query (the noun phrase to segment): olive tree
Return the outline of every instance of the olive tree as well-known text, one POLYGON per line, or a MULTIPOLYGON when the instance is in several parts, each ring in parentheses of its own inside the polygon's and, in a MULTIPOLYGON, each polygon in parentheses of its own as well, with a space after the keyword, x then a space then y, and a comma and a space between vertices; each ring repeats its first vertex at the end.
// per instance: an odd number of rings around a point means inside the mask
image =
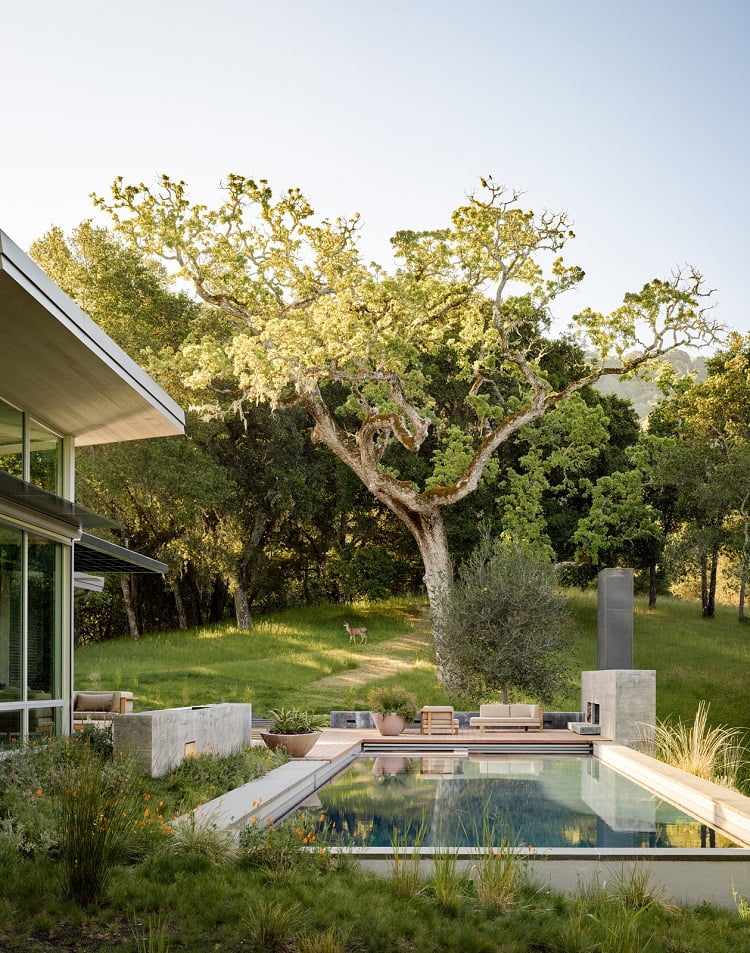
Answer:
POLYGON ((438 652, 451 675, 451 684, 456 690, 475 698, 488 698, 499 691, 507 704, 511 688, 545 702, 551 700, 561 685, 568 667, 565 652, 571 640, 564 598, 556 590, 556 570, 545 553, 513 540, 493 539, 485 529, 476 549, 460 568, 458 578, 444 600, 442 626, 436 635, 438 652))

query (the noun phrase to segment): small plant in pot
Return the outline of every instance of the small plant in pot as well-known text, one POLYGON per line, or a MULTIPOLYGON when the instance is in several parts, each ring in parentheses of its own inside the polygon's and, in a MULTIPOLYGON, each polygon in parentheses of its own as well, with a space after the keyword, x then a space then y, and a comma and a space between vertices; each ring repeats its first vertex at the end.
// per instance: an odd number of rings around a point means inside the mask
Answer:
POLYGON ((268 749, 284 748, 292 757, 302 757, 314 746, 325 723, 325 718, 299 709, 288 709, 280 708, 271 710, 270 714, 273 720, 270 730, 261 732, 261 736, 268 749))
POLYGON ((377 686, 370 691, 369 700, 372 716, 376 726, 382 735, 398 735, 403 731, 407 724, 413 721, 416 708, 415 698, 406 690, 397 686, 377 686))

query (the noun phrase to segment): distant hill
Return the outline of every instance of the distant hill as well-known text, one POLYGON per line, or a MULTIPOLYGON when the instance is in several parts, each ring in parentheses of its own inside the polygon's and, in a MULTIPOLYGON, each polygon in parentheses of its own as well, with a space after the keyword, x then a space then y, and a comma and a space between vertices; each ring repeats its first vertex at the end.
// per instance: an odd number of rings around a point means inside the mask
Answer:
MULTIPOLYGON (((655 383, 638 377, 623 381, 613 375, 602 378, 595 386, 602 394, 612 394, 631 401, 639 418, 644 421, 662 396, 655 383)), ((674 350, 665 357, 677 370, 680 376, 695 375, 700 382, 706 378, 705 358, 701 356, 692 357, 684 350, 674 350)))

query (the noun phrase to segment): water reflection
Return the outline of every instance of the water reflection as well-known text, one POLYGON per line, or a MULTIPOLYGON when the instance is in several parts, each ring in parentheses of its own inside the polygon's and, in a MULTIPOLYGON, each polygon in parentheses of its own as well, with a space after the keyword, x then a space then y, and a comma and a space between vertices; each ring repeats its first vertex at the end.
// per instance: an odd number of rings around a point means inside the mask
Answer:
POLYGON ((538 847, 726 847, 737 846, 594 758, 567 755, 523 758, 509 756, 431 757, 382 756, 374 759, 360 759, 318 793, 323 827, 332 827, 357 845, 391 846, 394 830, 416 838, 418 830, 425 846, 484 846, 490 830, 496 843, 509 837, 519 845, 538 847))

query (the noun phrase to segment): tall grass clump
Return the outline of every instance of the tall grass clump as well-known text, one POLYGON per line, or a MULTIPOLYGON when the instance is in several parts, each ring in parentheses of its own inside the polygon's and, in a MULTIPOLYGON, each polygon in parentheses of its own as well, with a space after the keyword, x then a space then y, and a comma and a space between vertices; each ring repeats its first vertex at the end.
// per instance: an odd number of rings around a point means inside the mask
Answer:
POLYGON ((143 820, 138 798, 139 774, 129 762, 108 759, 91 746, 74 740, 66 743, 60 767, 51 780, 51 794, 62 885, 66 896, 83 907, 99 903, 105 895, 116 866, 133 852, 143 820))
POLYGON ((493 907, 501 912, 507 912, 516 906, 523 890, 528 884, 527 858, 517 850, 517 841, 510 831, 500 832, 488 821, 485 812, 481 839, 475 839, 476 843, 494 845, 481 852, 472 866, 472 876, 475 886, 477 898, 480 904, 493 907))
POLYGON ((260 953, 288 953, 304 922, 304 912, 302 906, 296 902, 260 897, 253 902, 244 918, 244 924, 251 949, 260 953))
POLYGON ((409 835, 409 825, 402 833, 398 828, 394 828, 391 837, 392 858, 389 863, 391 880, 394 890, 398 896, 409 898, 415 897, 422 892, 421 875, 421 851, 426 831, 424 820, 411 839, 409 835), (413 843, 409 844, 410 839, 413 843))
POLYGON ((708 726, 709 704, 701 701, 698 705, 692 725, 679 719, 660 721, 654 726, 654 754, 658 759, 706 780, 710 780, 735 790, 746 760, 747 750, 743 742, 744 734, 742 729, 729 727, 725 725, 708 726))
POLYGON ((160 915, 156 916, 149 916, 144 928, 139 925, 137 919, 134 919, 133 928, 133 936, 136 947, 137 953, 169 953, 171 948, 170 943, 167 920, 160 915))
POLYGON ((456 910, 462 898, 466 896, 469 883, 468 877, 458 869, 458 856, 456 851, 452 849, 436 850, 433 854, 433 872, 427 883, 427 890, 439 907, 447 911, 456 910))

